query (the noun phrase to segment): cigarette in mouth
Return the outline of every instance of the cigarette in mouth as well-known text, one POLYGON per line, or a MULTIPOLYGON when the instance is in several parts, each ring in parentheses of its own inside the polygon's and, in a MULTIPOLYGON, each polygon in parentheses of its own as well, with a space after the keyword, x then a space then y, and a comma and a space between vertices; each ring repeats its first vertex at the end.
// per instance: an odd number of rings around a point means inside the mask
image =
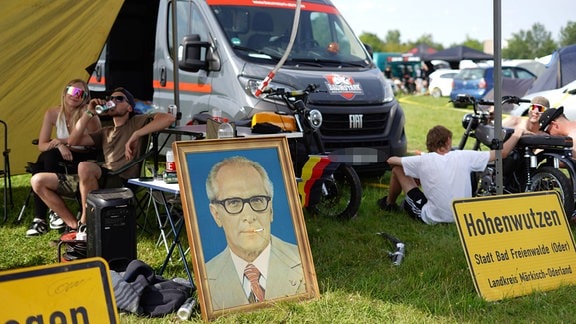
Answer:
POLYGON ((263 231, 263 228, 259 228, 259 229, 252 230, 252 232, 259 232, 263 231))

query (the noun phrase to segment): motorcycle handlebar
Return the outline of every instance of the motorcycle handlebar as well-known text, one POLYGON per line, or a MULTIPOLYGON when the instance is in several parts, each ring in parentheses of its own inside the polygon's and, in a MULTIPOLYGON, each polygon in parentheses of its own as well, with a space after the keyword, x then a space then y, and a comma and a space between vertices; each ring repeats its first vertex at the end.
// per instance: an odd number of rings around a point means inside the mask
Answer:
MULTIPOLYGON (((532 101, 528 99, 524 99, 516 96, 503 96, 502 99, 502 104, 515 104, 517 105, 521 103, 529 103, 532 101)), ((494 101, 486 100, 482 99, 476 102, 480 105, 487 105, 492 106, 494 105, 494 101)))
MULTIPOLYGON (((461 95, 463 96, 459 96, 453 101, 457 102, 466 103, 470 103, 476 105, 483 105, 492 106, 494 105, 494 101, 487 100, 481 99, 477 100, 477 99, 471 96, 467 95, 461 95)), ((503 96, 502 99, 502 104, 513 104, 528 103, 532 102, 528 99, 524 99, 516 96, 503 96)))
POLYGON ((516 96, 503 96, 502 101, 503 105, 505 103, 515 104, 524 103, 530 103, 531 101, 532 100, 520 98, 516 96))

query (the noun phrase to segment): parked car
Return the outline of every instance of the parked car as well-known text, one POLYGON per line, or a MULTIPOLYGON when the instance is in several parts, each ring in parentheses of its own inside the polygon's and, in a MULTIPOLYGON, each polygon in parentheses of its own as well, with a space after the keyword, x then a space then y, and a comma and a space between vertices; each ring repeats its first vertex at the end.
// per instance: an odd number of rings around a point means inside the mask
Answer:
POLYGON ((458 74, 459 70, 445 69, 440 69, 435 71, 429 75, 429 85, 428 87, 430 95, 436 98, 444 96, 449 96, 451 92, 452 88, 453 77, 458 74))
MULTIPOLYGON (((454 107, 465 107, 465 104, 457 103, 455 101, 456 97, 461 94, 466 95, 470 95, 478 99, 483 98, 493 87, 494 83, 494 79, 493 75, 494 69, 493 67, 475 67, 462 69, 453 79, 452 90, 450 94, 450 98, 453 103, 454 107)), ((526 69, 515 66, 502 66, 502 76, 505 78, 514 78, 525 79, 536 78, 536 75, 526 69)))
MULTIPOLYGON (((560 88, 532 93, 522 98, 531 100, 531 99, 537 96, 542 96, 548 99, 552 108, 556 108, 562 106, 564 107, 564 113, 569 120, 576 120, 576 80, 575 80, 560 88)), ((522 103, 513 109, 510 114, 517 116, 527 116, 530 105, 529 103, 522 103)))

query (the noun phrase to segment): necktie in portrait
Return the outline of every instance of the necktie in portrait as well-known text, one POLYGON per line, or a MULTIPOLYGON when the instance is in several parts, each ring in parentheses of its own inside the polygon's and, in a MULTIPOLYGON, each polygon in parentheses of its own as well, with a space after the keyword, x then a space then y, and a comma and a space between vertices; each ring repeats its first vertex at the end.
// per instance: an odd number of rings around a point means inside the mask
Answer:
POLYGON ((252 264, 248 264, 244 270, 244 274, 249 281, 251 286, 251 292, 249 296, 249 302, 251 303, 263 301, 265 295, 265 291, 258 281, 261 275, 260 271, 252 264))

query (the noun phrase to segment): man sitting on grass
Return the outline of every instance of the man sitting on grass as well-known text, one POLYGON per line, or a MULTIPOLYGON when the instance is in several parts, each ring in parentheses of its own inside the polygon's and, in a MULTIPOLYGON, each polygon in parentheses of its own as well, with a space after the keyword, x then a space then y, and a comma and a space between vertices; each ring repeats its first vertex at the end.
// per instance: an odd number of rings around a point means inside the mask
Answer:
MULTIPOLYGON (((398 197, 402 192, 406 193, 405 200, 402 205, 403 209, 411 216, 427 224, 445 223, 454 222, 451 206, 453 200, 472 196, 470 172, 483 171, 486 167, 489 161, 494 161, 496 157, 496 151, 452 150, 452 132, 445 127, 438 125, 428 131, 426 143, 429 152, 417 156, 399 157, 393 156, 387 160, 392 172, 389 188, 389 194, 378 201, 379 207, 387 212, 399 209, 395 202, 398 197), (420 182, 422 190, 418 187, 420 182)), ((511 137, 504 144, 502 154, 505 158, 516 144, 523 132, 523 128, 517 127, 511 137)))

